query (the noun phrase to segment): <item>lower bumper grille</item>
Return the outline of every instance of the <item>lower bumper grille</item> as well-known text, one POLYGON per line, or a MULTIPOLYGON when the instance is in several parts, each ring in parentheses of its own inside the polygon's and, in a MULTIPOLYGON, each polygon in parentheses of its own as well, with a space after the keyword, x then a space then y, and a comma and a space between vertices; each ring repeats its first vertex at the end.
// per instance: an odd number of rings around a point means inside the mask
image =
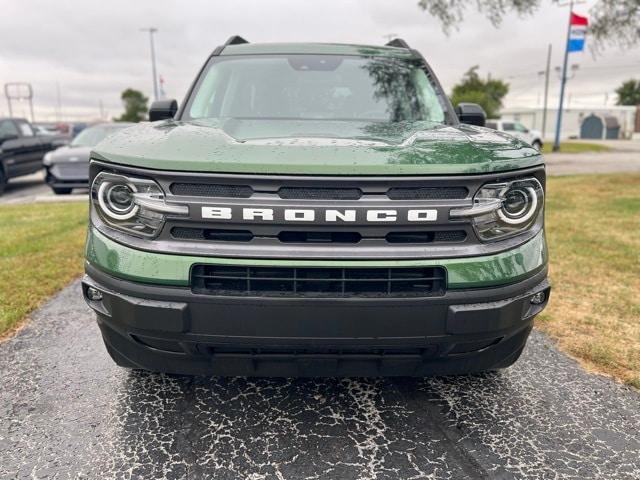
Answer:
POLYGON ((446 288, 446 271, 441 267, 397 268, 350 268, 244 267, 209 265, 194 265, 191 274, 191 285, 193 293, 226 296, 230 296, 315 297, 343 298, 352 297, 430 297, 444 295, 446 288))

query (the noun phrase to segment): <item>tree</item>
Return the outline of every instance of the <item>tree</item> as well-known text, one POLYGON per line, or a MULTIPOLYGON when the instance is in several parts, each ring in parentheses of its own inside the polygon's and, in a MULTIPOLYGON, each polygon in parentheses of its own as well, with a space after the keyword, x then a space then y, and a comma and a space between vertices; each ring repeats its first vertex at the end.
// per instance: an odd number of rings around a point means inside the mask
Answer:
POLYGON ((640 11, 640 0, 599 0, 590 10, 591 20, 589 28, 589 35, 594 37, 601 44, 616 44, 621 47, 628 47, 640 44, 640 11))
MULTIPOLYGON (((609 43, 627 47, 640 44, 640 0, 598 0, 589 11, 590 17, 589 35, 595 40, 598 46, 609 43)), ((474 2, 467 0, 418 0, 419 7, 441 21, 444 31, 448 33, 452 27, 457 26, 463 19, 467 9, 475 5, 476 9, 490 20, 494 26, 498 26, 506 14, 513 12, 519 15, 531 15, 541 6, 542 0, 478 0, 474 2)), ((559 0, 549 0, 556 4, 559 0)))
POLYGON ((456 105, 461 102, 467 102, 476 103, 482 106, 486 113, 488 118, 495 118, 499 113, 503 99, 509 91, 509 85, 501 80, 495 79, 488 77, 484 80, 477 74, 478 66, 474 66, 467 71, 464 75, 461 82, 457 84, 453 87, 451 98, 452 103, 456 105))
POLYGON ((633 106, 640 105, 640 80, 631 79, 623 82, 621 86, 616 89, 617 99, 617 105, 629 105, 633 106))
POLYGON ((148 108, 147 104, 148 100, 140 91, 129 88, 122 92, 121 97, 125 110, 123 114, 115 120, 125 122, 139 122, 146 119, 148 108))

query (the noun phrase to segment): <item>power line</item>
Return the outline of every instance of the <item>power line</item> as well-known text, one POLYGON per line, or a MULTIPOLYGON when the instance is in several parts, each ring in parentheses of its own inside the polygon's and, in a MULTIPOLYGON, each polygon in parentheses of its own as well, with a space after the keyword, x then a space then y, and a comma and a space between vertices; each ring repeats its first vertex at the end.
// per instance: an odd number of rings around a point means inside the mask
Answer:
MULTIPOLYGON (((640 75, 640 62, 636 63, 630 64, 602 65, 582 66, 580 68, 581 71, 588 70, 599 70, 622 69, 633 69, 638 70, 640 75)), ((507 80, 521 78, 531 77, 540 73, 539 69, 538 71, 531 71, 526 73, 522 73, 501 77, 507 80)))

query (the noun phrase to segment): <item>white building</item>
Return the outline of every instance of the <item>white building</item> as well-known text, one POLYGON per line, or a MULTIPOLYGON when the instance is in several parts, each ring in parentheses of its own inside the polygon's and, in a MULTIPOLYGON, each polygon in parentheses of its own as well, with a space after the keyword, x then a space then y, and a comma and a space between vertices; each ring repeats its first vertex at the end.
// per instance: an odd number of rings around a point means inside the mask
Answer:
MULTIPOLYGON (((620 125, 620 138, 631 138, 634 131, 637 110, 636 106, 586 107, 581 106, 565 108, 563 112, 561 138, 580 138, 580 126, 584 118, 592 114, 600 116, 612 116, 617 118, 620 125)), ((534 130, 542 131, 543 117, 543 108, 506 108, 501 111, 501 119, 506 120, 513 120, 521 122, 527 127, 534 130)), ((557 118, 557 108, 548 108, 547 113, 547 119, 544 134, 544 138, 548 140, 554 138, 557 118)))

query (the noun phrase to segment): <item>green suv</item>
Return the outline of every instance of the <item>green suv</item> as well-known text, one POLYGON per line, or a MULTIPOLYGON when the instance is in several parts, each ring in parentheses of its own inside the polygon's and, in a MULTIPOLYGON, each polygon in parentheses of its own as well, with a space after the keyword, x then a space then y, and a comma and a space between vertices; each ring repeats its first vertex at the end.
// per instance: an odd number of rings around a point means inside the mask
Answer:
POLYGON ((424 58, 399 38, 382 47, 333 44, 250 44, 237 35, 211 53, 179 109, 174 99, 153 103, 149 123, 122 130, 100 143, 90 154, 91 206, 83 294, 96 315, 107 349, 117 364, 129 368, 193 375, 291 376, 410 375, 456 374, 508 367, 521 355, 535 318, 549 299, 544 221, 545 168, 539 151, 508 135, 484 128, 484 111, 474 104, 452 105, 424 58))

